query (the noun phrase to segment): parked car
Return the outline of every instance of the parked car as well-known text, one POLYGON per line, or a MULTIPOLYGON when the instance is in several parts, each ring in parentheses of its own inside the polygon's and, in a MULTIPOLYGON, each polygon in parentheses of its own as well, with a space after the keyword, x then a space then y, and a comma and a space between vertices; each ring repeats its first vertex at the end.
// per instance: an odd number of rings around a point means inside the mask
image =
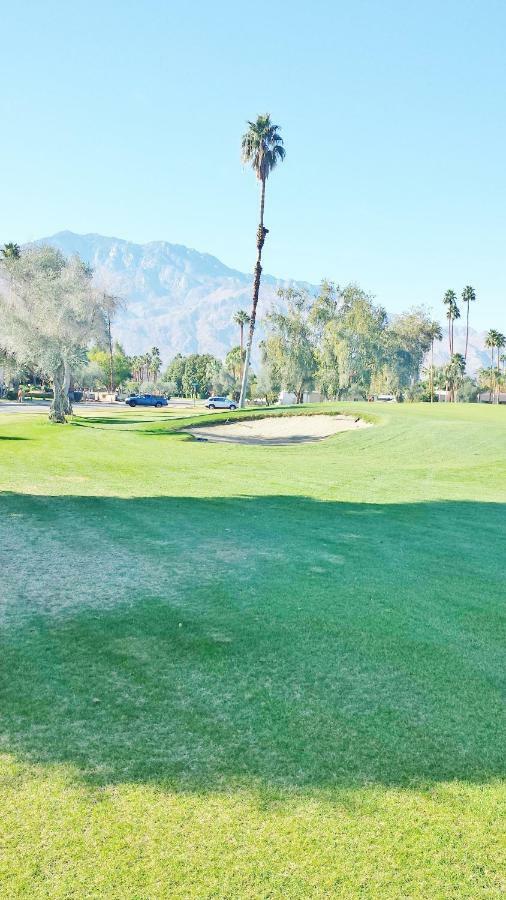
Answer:
POLYGON ((229 398, 220 396, 209 397, 204 406, 209 409, 223 409, 234 410, 237 408, 237 404, 229 398))
POLYGON ((131 407, 140 406, 153 406, 157 408, 168 405, 168 401, 166 397, 160 395, 146 394, 134 394, 126 397, 125 403, 131 407))

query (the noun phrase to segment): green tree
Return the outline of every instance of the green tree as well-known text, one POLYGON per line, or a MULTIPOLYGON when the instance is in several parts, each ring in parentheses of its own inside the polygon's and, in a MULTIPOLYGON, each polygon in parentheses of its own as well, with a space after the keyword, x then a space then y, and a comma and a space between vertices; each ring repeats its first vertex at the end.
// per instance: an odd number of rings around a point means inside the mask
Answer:
POLYGON ((236 382, 240 382, 242 369, 242 365, 244 360, 244 351, 239 345, 232 348, 228 353, 225 359, 225 368, 236 382))
POLYGON ((1 263, 9 284, 9 299, 0 295, 0 306, 3 316, 3 331, 7 349, 12 352, 20 363, 28 362, 51 374, 54 395, 50 410, 50 420, 63 423, 71 409, 68 394, 74 368, 86 362, 86 348, 92 340, 106 345, 105 316, 113 311, 112 301, 104 300, 104 295, 92 286, 92 270, 77 256, 67 259, 53 247, 44 246, 32 249, 22 254, 20 258, 3 258, 1 263), (103 306, 106 302, 111 304, 107 309, 103 306))
POLYGON ((217 383, 218 373, 222 376, 221 384, 226 380, 226 373, 224 373, 222 363, 210 354, 192 354, 187 357, 178 354, 168 367, 164 375, 164 382, 170 383, 174 385, 179 396, 204 398, 212 392, 213 383, 217 383))
POLYGON ((149 371, 149 377, 156 383, 161 370, 161 358, 159 348, 153 347, 149 355, 149 361, 148 365, 149 371))
POLYGON ((432 321, 429 326, 430 350, 430 359, 429 382, 430 402, 433 403, 434 399, 434 344, 436 340, 441 342, 443 335, 441 325, 436 321, 432 321))
POLYGON ((10 243, 6 243, 0 251, 4 259, 19 259, 21 253, 19 245, 15 243, 11 242, 10 243))
POLYGON ((491 402, 495 402, 497 387, 497 375, 499 368, 499 347, 505 344, 501 344, 501 340, 504 340, 504 336, 495 329, 490 329, 485 338, 485 345, 491 352, 491 369, 493 374, 491 386, 491 402), (495 359, 495 351, 497 348, 497 365, 495 359))
POLYGON ((285 158, 285 151, 278 127, 271 122, 270 115, 266 114, 258 116, 255 122, 248 121, 249 128, 243 136, 241 145, 243 162, 250 164, 260 184, 260 218, 257 233, 257 257, 255 265, 252 306, 239 405, 244 406, 247 390, 247 384, 253 338, 255 326, 262 268, 261 263, 262 251, 265 239, 268 232, 264 225, 265 193, 267 180, 270 174, 277 164, 285 158))
POLYGON ((108 347, 107 351, 99 347, 95 347, 90 350, 88 354, 88 359, 98 367, 96 374, 100 377, 101 386, 108 384, 111 391, 132 377, 133 360, 125 354, 124 350, 121 344, 116 341, 112 348, 112 356, 108 347))
POLYGON ((311 311, 314 298, 307 291, 291 288, 278 290, 278 295, 285 309, 275 308, 266 316, 267 335, 262 345, 262 359, 279 373, 282 389, 295 392, 297 403, 302 403, 304 391, 312 387, 317 366, 315 342, 311 319, 311 311))
POLYGON ((432 344, 433 324, 428 313, 423 307, 419 307, 402 314, 395 316, 391 322, 387 324, 385 331, 385 355, 386 363, 394 377, 393 392, 414 391, 416 385, 419 381, 422 364, 425 355, 432 344))
POLYGON ((183 396, 183 378, 185 370, 186 361, 182 354, 177 354, 169 364, 163 376, 164 381, 174 384, 175 388, 174 393, 178 396, 183 396))
MULTIPOLYGON (((383 308, 374 304, 373 298, 355 284, 350 284, 340 291, 336 313, 331 317, 332 300, 328 296, 325 302, 327 320, 322 332, 318 354, 319 362, 317 381, 323 393, 328 397, 367 397, 374 382, 379 383, 382 370, 386 362, 385 345, 385 332, 387 324, 387 315, 383 308)), ((315 306, 320 303, 317 299, 315 306)))
POLYGON ((452 355, 450 360, 445 367, 446 388, 449 393, 450 401, 455 402, 456 396, 456 392, 463 382, 466 364, 463 354, 457 353, 452 355))
POLYGON ((466 332, 465 349, 464 358, 467 362, 468 347, 469 329, 470 303, 476 301, 476 295, 474 289, 469 285, 464 288, 462 295, 462 301, 466 307, 466 332))

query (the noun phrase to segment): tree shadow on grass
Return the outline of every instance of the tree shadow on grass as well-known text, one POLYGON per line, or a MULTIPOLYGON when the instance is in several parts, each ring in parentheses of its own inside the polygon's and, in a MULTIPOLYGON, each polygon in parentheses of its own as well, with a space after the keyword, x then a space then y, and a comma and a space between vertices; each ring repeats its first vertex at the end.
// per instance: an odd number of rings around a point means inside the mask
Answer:
POLYGON ((15 441, 20 441, 29 440, 29 438, 22 436, 4 435, 0 435, 0 440, 15 441))
POLYGON ((302 497, 269 496, 213 499, 56 497, 0 494, 3 617, 2 640, 2 750, 38 763, 69 763, 88 783, 152 782, 177 790, 226 790, 237 784, 304 789, 371 784, 412 786, 456 779, 481 782, 505 775, 504 645, 505 623, 501 543, 506 524, 505 505, 468 502, 444 502, 392 505, 320 502, 302 497))

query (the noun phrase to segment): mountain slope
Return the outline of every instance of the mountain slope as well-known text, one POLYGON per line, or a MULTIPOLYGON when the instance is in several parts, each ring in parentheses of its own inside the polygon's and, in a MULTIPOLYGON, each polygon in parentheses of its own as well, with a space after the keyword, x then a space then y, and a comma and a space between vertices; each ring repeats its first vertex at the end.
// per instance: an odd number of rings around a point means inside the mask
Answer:
MULTIPOLYGON (((141 244, 95 234, 80 235, 69 231, 64 231, 36 242, 52 244, 67 255, 77 253, 94 268, 98 285, 124 299, 124 308, 119 311, 114 324, 114 337, 121 341, 128 353, 139 353, 158 345, 166 364, 176 353, 211 352, 222 359, 231 347, 238 343, 238 328, 233 323, 233 315, 240 308, 250 311, 253 276, 230 268, 214 257, 183 246, 160 241, 141 244)), ((275 300, 277 289, 291 285, 313 289, 309 283, 278 280, 266 274, 262 280, 259 310, 260 321, 275 300)), ((479 368, 490 364, 489 355, 484 346, 485 333, 470 329, 468 371, 471 375, 479 368)), ((445 340, 435 347, 435 363, 440 364, 449 359, 445 340)), ((455 329, 456 349, 463 351, 466 330, 461 326, 455 329)), ((258 361, 258 342, 263 334, 259 323, 254 350, 254 362, 258 361)))
MULTIPOLYGON (((229 268, 214 257, 182 246, 160 241, 141 245, 119 239, 93 234, 81 235, 65 231, 35 242, 51 244, 67 255, 77 253, 94 268, 97 283, 107 291, 122 298, 125 302, 114 323, 114 336, 119 339, 128 353, 139 353, 155 346, 159 347, 164 361, 168 362, 176 353, 209 352, 222 358, 239 339, 238 328, 233 323, 233 315, 240 308, 251 309, 252 276, 229 268)), ((260 297, 260 318, 275 300, 277 290, 295 282, 278 280, 266 274, 263 279, 260 297)))

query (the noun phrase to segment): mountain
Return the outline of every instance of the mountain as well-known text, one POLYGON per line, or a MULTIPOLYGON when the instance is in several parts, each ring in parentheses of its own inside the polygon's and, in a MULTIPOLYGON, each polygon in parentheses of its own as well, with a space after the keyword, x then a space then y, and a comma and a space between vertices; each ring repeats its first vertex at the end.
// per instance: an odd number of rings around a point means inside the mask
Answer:
MULTIPOLYGON (((485 368, 491 365, 490 352, 485 347, 486 332, 470 328, 469 333, 467 364, 467 374, 474 375, 481 368, 485 368)), ((449 358, 448 346, 448 342, 446 338, 434 346, 434 361, 435 365, 441 365, 447 362, 449 358)), ((465 326, 455 326, 454 331, 454 348, 456 352, 464 354, 465 346, 465 326)))
MULTIPOLYGON (((176 353, 209 352, 221 358, 239 341, 239 329, 233 322, 233 315, 240 307, 250 312, 253 276, 229 268, 216 258, 183 246, 160 241, 141 244, 95 234, 78 235, 68 230, 34 242, 53 245, 67 255, 78 253, 82 259, 93 267, 97 283, 109 293, 119 296, 125 302, 114 321, 114 337, 120 341, 128 353, 137 354, 157 345, 166 364, 176 353)), ((259 307, 260 319, 275 300, 278 288, 294 285, 311 288, 310 284, 281 280, 265 275, 262 279, 259 307)), ((256 347, 261 335, 261 325, 257 333, 256 347)))
MULTIPOLYGON (((77 253, 94 269, 97 281, 105 290, 122 298, 125 303, 114 321, 114 337, 120 341, 129 354, 138 354, 157 345, 166 364, 176 353, 209 352, 223 359, 231 347, 239 343, 238 327, 232 322, 234 313, 240 308, 250 312, 253 276, 230 268, 214 257, 183 246, 160 241, 141 244, 95 234, 79 235, 68 230, 34 242, 54 245, 66 255, 77 253)), ((291 285, 311 289, 315 287, 305 282, 284 281, 265 275, 262 279, 259 308, 260 321, 276 299, 277 289, 291 285)), ((478 368, 490 365, 489 355, 484 346, 485 333, 470 329, 468 360, 468 372, 473 375, 478 368)), ((442 364, 448 359, 447 344, 444 339, 435 349, 435 363, 442 364)), ((465 345, 465 327, 455 326, 455 349, 462 353, 465 345)), ((254 362, 258 360, 258 342, 263 334, 260 323, 256 332, 254 362)))

